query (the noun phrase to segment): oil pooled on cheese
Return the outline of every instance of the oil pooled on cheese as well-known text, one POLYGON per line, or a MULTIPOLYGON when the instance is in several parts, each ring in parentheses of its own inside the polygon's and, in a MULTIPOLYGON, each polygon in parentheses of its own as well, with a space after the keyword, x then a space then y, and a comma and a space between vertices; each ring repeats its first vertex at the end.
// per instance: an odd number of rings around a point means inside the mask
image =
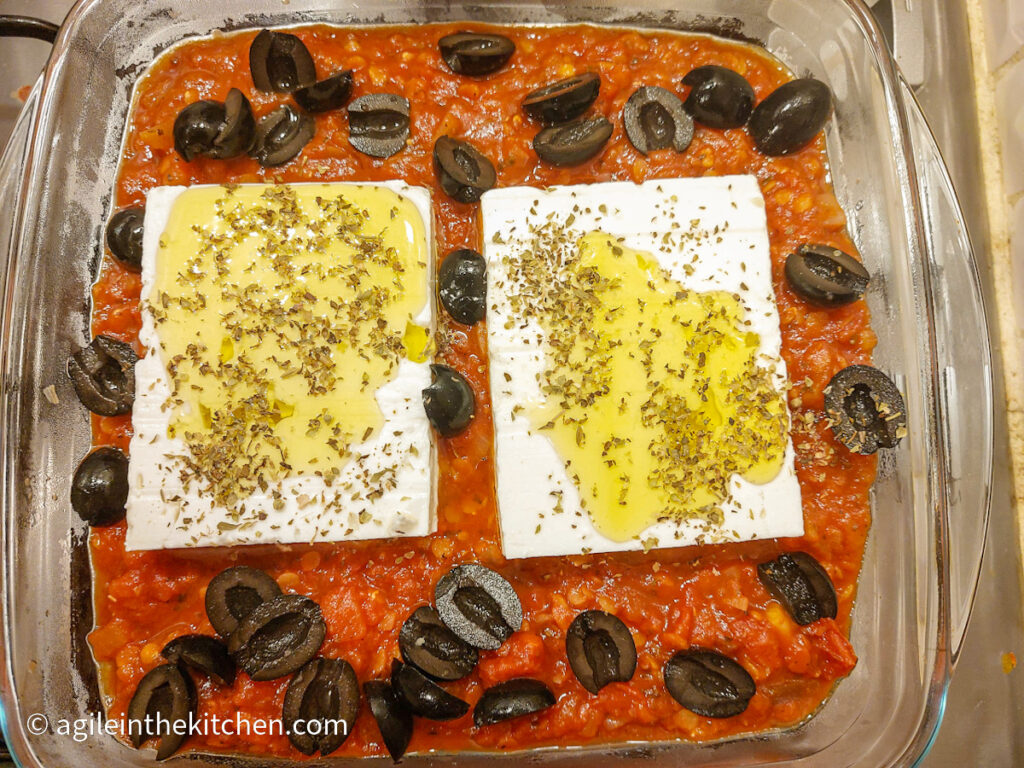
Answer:
POLYGON ((351 185, 239 186, 188 189, 176 199, 160 241, 150 303, 171 385, 169 433, 185 441, 189 455, 179 457, 185 482, 195 481, 221 505, 232 505, 294 473, 318 473, 329 484, 352 454, 352 447, 369 439, 384 423, 374 393, 395 376, 400 358, 423 359, 428 353, 429 331, 412 322, 427 302, 429 252, 422 217, 412 201, 385 187, 351 185))
POLYGON ((593 232, 580 239, 574 248, 563 248, 557 263, 537 252, 526 254, 518 278, 546 335, 546 365, 542 385, 545 403, 528 413, 534 428, 550 436, 599 533, 618 542, 638 536, 658 519, 704 519, 713 524, 722 522, 721 504, 728 499, 734 474, 756 483, 767 483, 781 471, 787 443, 788 413, 770 368, 759 359, 760 336, 747 330, 744 307, 732 293, 689 291, 663 271, 652 255, 624 247, 607 233, 593 232))

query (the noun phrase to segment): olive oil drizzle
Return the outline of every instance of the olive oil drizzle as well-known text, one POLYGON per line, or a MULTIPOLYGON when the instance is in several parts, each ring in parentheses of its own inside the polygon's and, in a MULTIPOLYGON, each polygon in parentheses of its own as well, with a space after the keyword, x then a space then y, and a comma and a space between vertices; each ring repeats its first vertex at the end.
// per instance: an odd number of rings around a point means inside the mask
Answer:
POLYGON ((735 475, 757 483, 769 482, 781 470, 788 441, 788 414, 771 359, 759 352, 760 338, 747 327, 746 312, 739 296, 719 291, 692 292, 671 277, 650 254, 630 249, 603 231, 583 234, 572 229, 573 214, 562 222, 551 219, 530 231, 516 257, 505 262, 512 318, 528 318, 540 326, 546 364, 538 382, 544 405, 526 409, 534 430, 551 438, 581 496, 581 501, 599 532, 616 541, 639 537, 658 520, 696 521, 711 529, 721 525, 735 475))
MULTIPOLYGON (((426 300, 426 249, 422 222, 412 203, 389 190, 367 186, 340 193, 325 187, 314 195, 282 184, 259 190, 232 187, 187 191, 208 206, 199 223, 187 224, 182 213, 196 212, 196 199, 174 212, 160 245, 159 260, 182 267, 175 274, 160 266, 148 308, 159 331, 172 393, 164 407, 173 410, 168 436, 181 438, 189 450, 172 456, 185 491, 194 486, 217 506, 232 510, 232 521, 221 526, 249 525, 244 502, 255 493, 270 493, 275 510, 285 507, 279 482, 300 473, 316 474, 330 488, 346 462, 362 460, 353 447, 370 439, 384 424, 373 393, 397 374, 400 359, 425 360, 427 331, 412 322, 426 300)), ((365 487, 338 489, 332 499, 315 499, 327 508, 341 506, 341 492, 356 499, 382 493, 394 484, 400 451, 394 450, 396 465, 367 475, 365 487)), ((314 500, 298 498, 300 509, 314 500)))

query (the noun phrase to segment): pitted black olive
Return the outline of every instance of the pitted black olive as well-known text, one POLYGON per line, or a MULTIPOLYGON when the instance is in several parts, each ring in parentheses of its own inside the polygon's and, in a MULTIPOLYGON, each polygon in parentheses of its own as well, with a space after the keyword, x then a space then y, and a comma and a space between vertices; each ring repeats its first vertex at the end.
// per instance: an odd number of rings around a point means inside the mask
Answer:
POLYGON ((442 261, 438 275, 438 291, 442 305, 454 320, 465 325, 472 325, 485 318, 487 289, 486 278, 486 262, 482 255, 471 249, 458 249, 448 254, 442 261))
POLYGON ((228 649, 240 667, 254 680, 269 680, 279 678, 297 670, 316 655, 325 638, 326 627, 319 605, 304 595, 288 594, 279 596, 259 605, 240 622, 228 640, 228 649))
POLYGON ((258 123, 250 155, 266 168, 285 164, 298 155, 315 134, 315 122, 312 117, 297 112, 287 105, 283 105, 263 116, 258 123))
POLYGON ((596 156, 604 146, 613 133, 613 126, 605 117, 599 116, 542 129, 534 138, 532 144, 537 155, 544 161, 557 166, 572 166, 580 164, 596 156))
POLYGON ((408 747, 413 732, 413 719, 411 711, 389 683, 384 681, 367 681, 363 687, 371 712, 377 724, 386 747, 394 762, 398 763, 408 747))
POLYGON ((301 108, 310 113, 321 113, 339 109, 347 103, 353 90, 353 70, 343 70, 315 84, 296 89, 291 96, 301 108))
POLYGON ((478 201, 483 193, 492 188, 496 182, 496 174, 493 164, 470 143, 442 135, 435 143, 433 153, 434 168, 440 185, 443 191, 458 202, 469 203, 478 201))
POLYGON ((480 76, 490 74, 502 68, 515 52, 515 45, 510 39, 501 35, 466 32, 460 32, 443 37, 439 42, 439 47, 443 60, 454 73, 472 76, 480 76))
POLYGON ((822 618, 837 618, 837 596, 832 582, 827 573, 817 560, 805 552, 798 551, 783 554, 774 560, 759 564, 757 568, 759 579, 768 591, 786 610, 799 625, 810 624, 822 618))
POLYGON ((895 447, 906 434, 907 415, 904 400, 895 384, 882 372, 872 366, 854 365, 843 369, 834 375, 824 390, 825 410, 835 437, 852 452, 868 455, 875 453, 878 449, 895 447))
POLYGON ((450 681, 460 679, 471 673, 478 660, 478 650, 461 639, 444 624, 433 607, 424 605, 416 609, 402 626, 399 636, 399 647, 404 660, 435 679, 450 681))
POLYGON ((687 650, 678 652, 667 661, 663 668, 664 681, 671 696, 683 707, 701 716, 716 718, 732 717, 745 711, 756 690, 755 683, 749 673, 736 661, 715 651, 693 647, 687 650))
POLYGON ((251 147, 257 134, 256 123, 250 103, 241 91, 232 87, 224 101, 225 113, 224 122, 214 141, 216 151, 210 157, 221 158, 228 158, 245 154, 251 147))
POLYGON ((832 95, 827 85, 813 78, 805 78, 788 82, 779 87, 754 108, 748 123, 748 129, 759 151, 770 156, 786 155, 798 151, 811 142, 824 126, 832 110, 832 95))
POLYGON ((185 665, 201 672, 212 678, 221 685, 229 685, 234 681, 236 674, 236 666, 223 643, 215 638, 197 634, 181 636, 169 642, 161 651, 162 656, 172 663, 185 665))
POLYGON ((526 678, 515 678, 488 688, 474 708, 474 724, 478 727, 489 725, 542 711, 555 704, 555 696, 542 681, 526 678))
POLYGON ((566 638, 566 651, 570 666, 583 687, 591 693, 596 694, 609 683, 630 681, 635 671, 637 663, 636 649, 631 633, 624 623, 614 615, 598 610, 588 610, 578 615, 569 627, 566 638))
POLYGON ((554 125, 574 120, 584 114, 597 98, 600 87, 600 77, 595 73, 583 73, 557 81, 529 93, 523 101, 523 109, 529 116, 545 125, 554 125))
POLYGON ((143 226, 145 211, 143 207, 129 207, 116 212, 109 221, 106 230, 106 243, 114 257, 123 264, 135 270, 141 269, 143 238, 143 226))
POLYGON ((187 737, 189 720, 194 719, 197 709, 197 698, 195 688, 190 676, 172 662, 155 667, 142 678, 127 708, 127 718, 131 743, 136 749, 151 738, 159 738, 156 760, 166 760, 180 747, 187 737))
POLYGON ((125 507, 128 494, 128 459, 122 451, 113 447, 101 447, 86 456, 75 471, 71 491, 71 505, 80 518, 91 526, 107 526, 125 519, 125 507))
POLYGON ((444 437, 452 437, 460 433, 470 424, 475 414, 475 402, 473 392, 465 378, 460 374, 447 366, 438 364, 431 364, 433 381, 422 393, 425 412, 433 427, 444 437))
POLYGON ((79 399, 91 412, 104 416, 113 416, 128 413, 132 410, 135 394, 135 378, 134 367, 138 358, 131 345, 105 335, 98 335, 85 347, 72 354, 67 361, 67 370, 79 399))
POLYGON ((692 87, 684 103, 684 107, 697 123, 713 128, 723 129, 740 127, 746 123, 754 107, 755 94, 749 82, 741 75, 733 70, 717 65, 704 65, 691 70, 682 80, 683 84, 692 87))
POLYGON ((681 153, 688 148, 693 138, 694 126, 692 117, 684 110, 682 101, 666 89, 656 86, 642 86, 626 102, 623 112, 624 127, 630 141, 637 150, 645 155, 652 151, 669 148, 681 153))
POLYGON ((282 707, 282 721, 290 742, 303 754, 310 755, 318 751, 325 756, 337 750, 347 738, 354 725, 359 705, 359 686, 354 670, 344 659, 316 658, 305 664, 289 682, 282 707))
POLYGON ((299 38, 293 35, 264 29, 254 39, 249 50, 249 62, 253 82, 260 91, 286 93, 313 84, 316 79, 315 65, 309 51, 299 38))
POLYGON ((440 579, 435 589, 435 602, 438 614, 447 627, 464 641, 477 648, 496 650, 522 625, 522 607, 514 588, 501 576, 492 570, 476 564, 466 564, 454 567, 440 579))
POLYGON ((208 586, 205 597, 205 609, 212 626, 222 636, 227 637, 233 633, 241 621, 260 605, 280 595, 281 591, 276 581, 266 573, 260 570, 246 566, 236 566, 223 570, 213 578, 208 586))
POLYGON ((413 666, 394 659, 390 678, 392 687, 415 715, 429 719, 441 721, 456 719, 466 714, 469 710, 469 704, 446 691, 413 666))
POLYGON ((395 154, 404 148, 409 137, 410 127, 409 111, 411 103, 404 97, 396 94, 376 93, 362 96, 348 105, 349 131, 349 142, 357 150, 372 157, 385 158, 395 154))
POLYGON ((173 128, 173 133, 176 151, 187 161, 192 161, 195 157, 202 156, 218 159, 225 159, 245 154, 253 144, 256 128, 255 121, 249 101, 241 92, 232 88, 224 103, 210 100, 202 100, 189 105, 177 115, 173 128))
POLYGON ((215 141, 224 123, 226 115, 223 103, 211 100, 200 100, 187 106, 177 115, 173 127, 173 136, 176 150, 187 163, 199 156, 210 156, 217 151, 215 141))
POLYGON ((785 274, 790 287, 799 295, 815 305, 832 308, 848 304, 860 298, 866 289, 871 275, 860 262, 850 255, 837 248, 816 244, 804 244, 788 256, 785 266, 785 274))

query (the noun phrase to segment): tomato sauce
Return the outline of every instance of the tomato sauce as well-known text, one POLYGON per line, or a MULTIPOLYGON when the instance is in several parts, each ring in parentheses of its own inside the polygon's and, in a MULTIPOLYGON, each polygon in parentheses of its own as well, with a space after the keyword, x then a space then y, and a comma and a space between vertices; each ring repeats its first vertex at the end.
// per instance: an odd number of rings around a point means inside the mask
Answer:
MULTIPOLYGON (((437 186, 431 158, 435 139, 446 134, 471 141, 495 164, 499 185, 544 185, 743 173, 756 174, 765 198, 785 360, 793 386, 789 394, 806 533, 800 538, 633 553, 504 561, 497 528, 485 327, 449 327, 440 356, 466 376, 477 395, 477 418, 465 434, 439 442, 440 483, 437 533, 426 538, 299 546, 186 551, 125 552, 123 523, 91 533, 97 624, 89 639, 103 674, 110 717, 121 718, 142 675, 162 661, 158 652, 169 639, 190 632, 214 634, 203 609, 206 584, 221 569, 241 562, 267 570, 286 591, 309 594, 323 609, 328 632, 321 654, 348 659, 361 681, 385 677, 397 652, 398 629, 416 606, 432 601, 433 585, 454 563, 481 562, 509 578, 524 604, 524 627, 497 651, 482 651, 476 672, 447 688, 473 705, 486 687, 515 676, 538 677, 556 693, 557 704, 543 713, 477 729, 468 715, 452 722, 417 721, 409 751, 522 748, 636 740, 709 740, 792 725, 810 716, 857 661, 847 636, 869 520, 868 493, 875 474, 875 458, 851 454, 834 440, 823 419, 823 388, 836 370, 869 361, 875 341, 864 302, 826 311, 812 308, 790 291, 783 275, 784 257, 804 242, 824 243, 855 252, 830 183, 823 138, 787 158, 759 155, 745 130, 698 129, 686 153, 663 150, 642 157, 626 140, 621 118, 624 103, 639 85, 660 85, 686 98, 680 78, 699 64, 720 64, 744 74, 760 100, 791 77, 772 57, 750 46, 705 37, 583 26, 501 29, 518 47, 507 68, 482 80, 454 75, 439 58, 437 39, 466 25, 429 25, 414 27, 343 28, 316 26, 294 30, 313 54, 319 77, 347 68, 355 70, 355 96, 371 92, 403 93, 411 102, 411 137, 406 149, 383 161, 350 148, 344 109, 316 117, 316 135, 297 159, 280 168, 262 168, 251 158, 185 161, 173 150, 172 125, 179 110, 200 98, 223 100, 232 86, 247 94, 258 117, 290 97, 256 91, 249 74, 248 51, 254 32, 188 42, 160 56, 139 85, 125 143, 116 196, 117 207, 144 203, 144 193, 157 185, 402 179, 433 189, 438 255, 459 247, 480 248, 476 205, 452 202, 437 186), (537 87, 584 70, 601 74, 600 94, 591 112, 608 116, 616 131, 599 156, 575 168, 542 165, 530 146, 537 128, 519 109, 523 96, 537 87), (742 715, 716 721, 680 708, 663 687, 661 667, 672 654, 693 644, 715 649, 741 662, 757 683, 757 692, 742 715), (573 617, 591 607, 613 612, 631 628, 638 651, 638 668, 631 683, 612 683, 594 697, 578 683, 568 666, 563 639, 573 617), (822 561, 838 592, 839 617, 800 628, 768 594, 757 578, 756 564, 798 547, 822 561)), ((140 279, 107 256, 94 293, 93 329, 138 344, 140 279)), ((279 719, 288 679, 256 683, 242 673, 230 688, 199 679, 199 716, 279 719)), ((192 736, 185 748, 300 756, 284 735, 192 736)), ((339 755, 384 755, 381 737, 365 703, 339 755)), ((93 418, 95 444, 129 448, 131 417, 93 418)))

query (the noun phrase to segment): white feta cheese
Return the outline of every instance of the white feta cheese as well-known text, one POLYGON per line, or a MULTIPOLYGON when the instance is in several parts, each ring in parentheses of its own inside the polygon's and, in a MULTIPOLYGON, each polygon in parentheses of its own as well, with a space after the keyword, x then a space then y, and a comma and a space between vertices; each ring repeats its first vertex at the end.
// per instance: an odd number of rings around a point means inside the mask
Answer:
MULTIPOLYGON (((147 194, 142 269, 142 328, 139 336, 147 355, 136 365, 136 397, 133 412, 134 433, 130 446, 126 549, 130 550, 347 540, 427 535, 436 529, 436 460, 432 431, 423 409, 421 392, 431 381, 429 361, 415 362, 402 357, 396 375, 376 392, 376 400, 384 417, 383 428, 362 443, 350 446, 353 455, 330 486, 314 474, 292 476, 239 502, 246 525, 239 525, 233 510, 215 506, 209 496, 199 494, 195 483, 185 490, 176 461, 166 458, 189 451, 182 438, 168 436, 172 409, 164 407, 171 391, 166 363, 161 354, 159 330, 147 308, 153 289, 159 243, 175 203, 186 187, 159 187, 147 194), (394 468, 393 486, 369 497, 358 490, 381 489, 367 479, 394 468), (339 489, 346 489, 336 509, 329 501, 339 498, 339 489), (281 493, 276 510, 272 492, 281 493)), ((412 321, 433 333, 433 235, 430 191, 398 182, 380 184, 410 200, 422 218, 426 235, 427 269, 427 302, 412 321)), ((325 184, 324 197, 343 193, 349 184, 325 184)))
POLYGON ((488 266, 488 343, 496 457, 497 495, 503 553, 511 558, 674 547, 705 543, 803 535, 803 520, 799 485, 795 474, 792 442, 788 438, 783 468, 771 482, 756 485, 733 475, 729 500, 722 505, 725 521, 713 534, 701 522, 668 520, 657 522, 634 539, 616 542, 598 532, 580 502, 580 495, 552 441, 543 433, 532 429, 528 412, 545 400, 539 385, 544 368, 543 330, 535 318, 514 316, 506 290, 513 281, 508 268, 509 259, 514 263, 531 229, 555 219, 576 237, 597 229, 622 240, 623 246, 652 253, 673 279, 692 291, 725 291, 739 295, 752 331, 760 335, 760 353, 775 362, 775 383, 781 393, 786 381, 777 308, 772 287, 769 243, 764 203, 754 176, 732 176, 554 187, 543 190, 525 187, 489 190, 481 200, 484 253, 488 266), (663 252, 666 242, 675 244, 670 253, 663 252), (559 498, 562 512, 554 509, 559 498))

